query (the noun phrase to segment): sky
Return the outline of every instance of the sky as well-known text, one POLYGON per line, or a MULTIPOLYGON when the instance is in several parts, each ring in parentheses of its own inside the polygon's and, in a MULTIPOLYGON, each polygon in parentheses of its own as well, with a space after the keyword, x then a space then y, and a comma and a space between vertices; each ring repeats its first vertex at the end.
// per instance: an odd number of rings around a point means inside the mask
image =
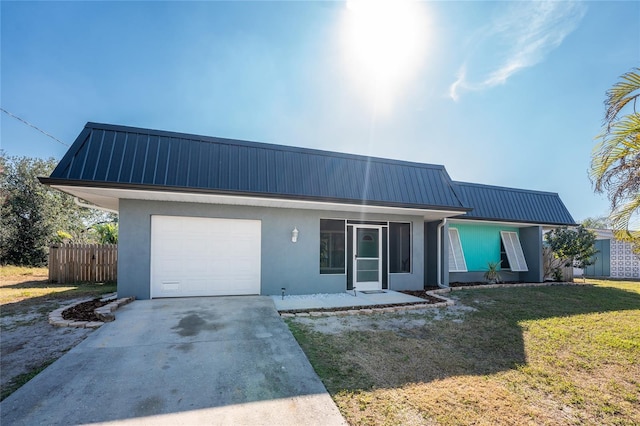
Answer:
MULTIPOLYGON (((576 221, 609 214, 606 196, 594 194, 588 175, 590 156, 603 122, 605 92, 621 75, 640 65, 640 1, 600 2, 375 1, 91 2, 18 2, 0 1, 1 18, 0 107, 40 128, 66 144, 71 144, 88 121, 304 147, 443 165, 454 180, 554 192, 558 193, 576 221)), ((6 155, 61 159, 68 147, 1 112, 0 148, 6 155)))

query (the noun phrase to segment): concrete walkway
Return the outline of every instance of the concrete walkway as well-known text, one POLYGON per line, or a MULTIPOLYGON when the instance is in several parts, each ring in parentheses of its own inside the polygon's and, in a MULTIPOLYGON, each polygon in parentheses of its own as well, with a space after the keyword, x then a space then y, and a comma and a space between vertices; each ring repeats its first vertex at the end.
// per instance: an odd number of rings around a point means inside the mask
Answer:
POLYGON ((134 302, 117 311, 115 322, 106 324, 0 404, 0 423, 4 425, 115 423, 120 424, 140 424, 300 425, 341 425, 345 422, 297 343, 275 309, 270 297, 247 296, 148 300, 134 302))
POLYGON ((271 296, 278 311, 329 308, 338 308, 356 306, 364 307, 368 306, 379 305, 411 303, 422 303, 426 300, 417 297, 390 290, 384 290, 380 292, 365 292, 357 291, 355 295, 353 291, 343 293, 327 294, 295 295, 275 296, 271 296))

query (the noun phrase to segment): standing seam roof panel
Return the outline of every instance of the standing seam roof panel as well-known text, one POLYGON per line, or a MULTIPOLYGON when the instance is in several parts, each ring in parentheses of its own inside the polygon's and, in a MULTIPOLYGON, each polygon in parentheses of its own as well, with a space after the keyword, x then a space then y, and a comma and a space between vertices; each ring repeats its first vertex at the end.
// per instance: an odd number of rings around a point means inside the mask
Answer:
POLYGON ((453 190, 450 180, 441 166, 413 163, 307 149, 255 143, 127 127, 88 123, 50 177, 49 181, 58 180, 104 183, 115 185, 137 185, 171 189, 193 189, 296 197, 368 202, 425 208, 465 209, 453 190))
POLYGON ((105 148, 105 138, 107 137, 107 133, 113 133, 111 132, 103 132, 103 134, 99 146, 97 157, 97 164, 95 168, 92 178, 95 179, 104 180, 106 176, 106 173, 109 161, 109 155, 106 155, 105 151, 112 151, 108 148, 105 148))
POLYGON ((147 150, 146 139, 145 135, 137 134, 136 137, 136 147, 134 156, 133 167, 131 173, 130 182, 142 182, 143 173, 146 166, 146 156, 147 150))
POLYGON ((115 182, 118 180, 120 169, 122 163, 122 159, 123 149, 119 148, 124 144, 124 135, 121 133, 114 132, 114 138, 113 143, 111 147, 111 154, 109 166, 107 170, 107 174, 105 180, 109 182, 115 182))
MULTIPOLYGON (((373 162, 368 165, 369 167, 368 171, 369 173, 368 185, 366 186, 367 190, 365 194, 365 199, 378 200, 380 199, 379 195, 380 191, 379 189, 382 183, 380 177, 380 167, 378 163, 373 162)), ((362 183, 366 185, 366 181, 362 183)))
POLYGON ((84 177, 84 169, 86 161, 88 151, 91 141, 94 136, 94 133, 90 133, 87 138, 80 148, 78 152, 78 161, 75 166, 78 170, 77 174, 84 177))
POLYGON ((104 135, 104 131, 91 138, 89 143, 87 146, 87 150, 85 159, 83 167, 83 172, 88 178, 90 175, 92 180, 97 166, 100 148, 100 144, 103 139, 104 135))
POLYGON ((462 194, 465 202, 474 209, 465 216, 470 219, 478 218, 488 220, 524 222, 547 224, 570 225, 576 224, 557 194, 500 187, 460 182, 454 182, 458 189, 462 194))
POLYGON ((407 200, 410 200, 411 202, 415 202, 418 200, 417 195, 414 188, 417 182, 415 170, 411 168, 403 169, 404 179, 407 183, 405 187, 407 192, 407 200))

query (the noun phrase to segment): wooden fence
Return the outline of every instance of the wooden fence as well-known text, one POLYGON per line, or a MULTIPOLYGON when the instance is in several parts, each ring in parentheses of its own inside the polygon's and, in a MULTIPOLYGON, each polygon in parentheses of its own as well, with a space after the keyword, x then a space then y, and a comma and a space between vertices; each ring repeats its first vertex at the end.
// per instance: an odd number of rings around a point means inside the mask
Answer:
POLYGON ((104 282, 117 280, 117 245, 111 244, 58 244, 50 247, 48 269, 49 267, 49 281, 61 284, 72 282, 104 282))

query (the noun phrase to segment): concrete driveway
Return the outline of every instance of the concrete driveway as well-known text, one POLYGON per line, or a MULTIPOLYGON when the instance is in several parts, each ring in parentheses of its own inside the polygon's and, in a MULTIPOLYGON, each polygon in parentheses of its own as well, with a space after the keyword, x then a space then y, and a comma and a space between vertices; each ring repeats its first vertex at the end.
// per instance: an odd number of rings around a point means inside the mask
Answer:
POLYGON ((115 322, 106 324, 0 404, 1 423, 5 425, 110 423, 127 424, 148 424, 319 425, 346 424, 339 412, 292 335, 277 313, 271 298, 256 296, 167 299, 137 301, 118 310, 115 322))

